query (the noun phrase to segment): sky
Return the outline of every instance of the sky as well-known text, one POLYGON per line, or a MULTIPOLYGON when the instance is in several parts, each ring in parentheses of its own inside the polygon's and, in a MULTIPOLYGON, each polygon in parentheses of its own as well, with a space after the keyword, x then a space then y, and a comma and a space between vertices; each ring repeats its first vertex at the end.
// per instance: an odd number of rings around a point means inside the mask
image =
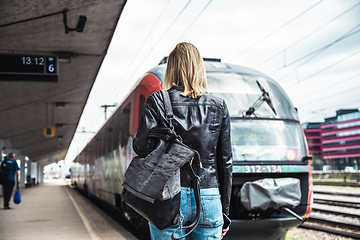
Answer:
MULTIPOLYGON (((65 162, 72 161, 105 123, 104 104, 119 106, 139 79, 150 69, 158 64, 164 56, 168 55, 178 42, 189 42, 195 45, 203 57, 220 58, 222 62, 240 65, 261 71, 277 81, 287 94, 298 111, 301 123, 312 122, 323 122, 325 118, 335 116, 338 109, 360 108, 360 0, 189 0, 128 0, 122 13, 107 53, 99 72, 66 157, 65 162)), ((115 111, 114 107, 107 110, 107 119, 115 111)))

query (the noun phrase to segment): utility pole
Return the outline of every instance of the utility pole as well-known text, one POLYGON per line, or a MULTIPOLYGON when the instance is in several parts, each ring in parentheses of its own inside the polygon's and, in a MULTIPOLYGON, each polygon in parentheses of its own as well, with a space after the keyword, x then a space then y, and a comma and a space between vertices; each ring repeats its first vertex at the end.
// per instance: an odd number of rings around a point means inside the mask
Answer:
POLYGON ((96 132, 92 131, 85 131, 85 128, 83 127, 82 131, 76 131, 76 133, 87 133, 96 134, 96 132))
POLYGON ((116 107, 116 105, 115 104, 111 105, 105 105, 107 104, 100 106, 104 108, 105 116, 105 121, 107 118, 107 108, 112 107, 116 107))

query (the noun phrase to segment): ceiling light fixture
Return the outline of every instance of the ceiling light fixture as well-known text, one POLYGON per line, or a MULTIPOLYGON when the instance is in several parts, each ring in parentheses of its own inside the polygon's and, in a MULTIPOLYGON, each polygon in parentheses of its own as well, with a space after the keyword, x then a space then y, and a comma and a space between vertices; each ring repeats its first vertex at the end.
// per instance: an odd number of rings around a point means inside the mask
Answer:
POLYGON ((65 102, 55 102, 55 106, 58 108, 65 108, 66 104, 65 102))
POLYGON ((74 55, 73 53, 69 52, 54 52, 54 54, 58 56, 58 62, 61 63, 71 63, 71 57, 75 56, 74 55))

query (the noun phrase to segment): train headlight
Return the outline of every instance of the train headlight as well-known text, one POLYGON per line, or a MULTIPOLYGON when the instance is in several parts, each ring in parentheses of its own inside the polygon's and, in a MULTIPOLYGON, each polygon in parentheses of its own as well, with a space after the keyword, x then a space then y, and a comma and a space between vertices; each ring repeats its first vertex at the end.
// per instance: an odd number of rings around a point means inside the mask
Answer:
POLYGON ((295 159, 296 155, 295 151, 292 149, 288 149, 287 154, 287 160, 291 161, 295 159))

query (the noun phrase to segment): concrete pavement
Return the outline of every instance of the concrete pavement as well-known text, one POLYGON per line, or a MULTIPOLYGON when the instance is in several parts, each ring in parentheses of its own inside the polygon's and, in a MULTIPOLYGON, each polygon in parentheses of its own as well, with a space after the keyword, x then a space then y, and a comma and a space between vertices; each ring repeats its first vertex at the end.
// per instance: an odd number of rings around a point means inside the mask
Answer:
POLYGON ((68 187, 62 179, 50 180, 35 187, 20 189, 22 201, 19 205, 15 205, 12 198, 9 206, 13 209, 7 210, 2 209, 3 202, 3 198, 0 198, 1 203, 0 214, 0 240, 61 240, 65 239, 80 240, 111 240, 115 239, 120 240, 133 240, 137 239, 133 235, 91 203, 88 199, 75 190, 68 187))

